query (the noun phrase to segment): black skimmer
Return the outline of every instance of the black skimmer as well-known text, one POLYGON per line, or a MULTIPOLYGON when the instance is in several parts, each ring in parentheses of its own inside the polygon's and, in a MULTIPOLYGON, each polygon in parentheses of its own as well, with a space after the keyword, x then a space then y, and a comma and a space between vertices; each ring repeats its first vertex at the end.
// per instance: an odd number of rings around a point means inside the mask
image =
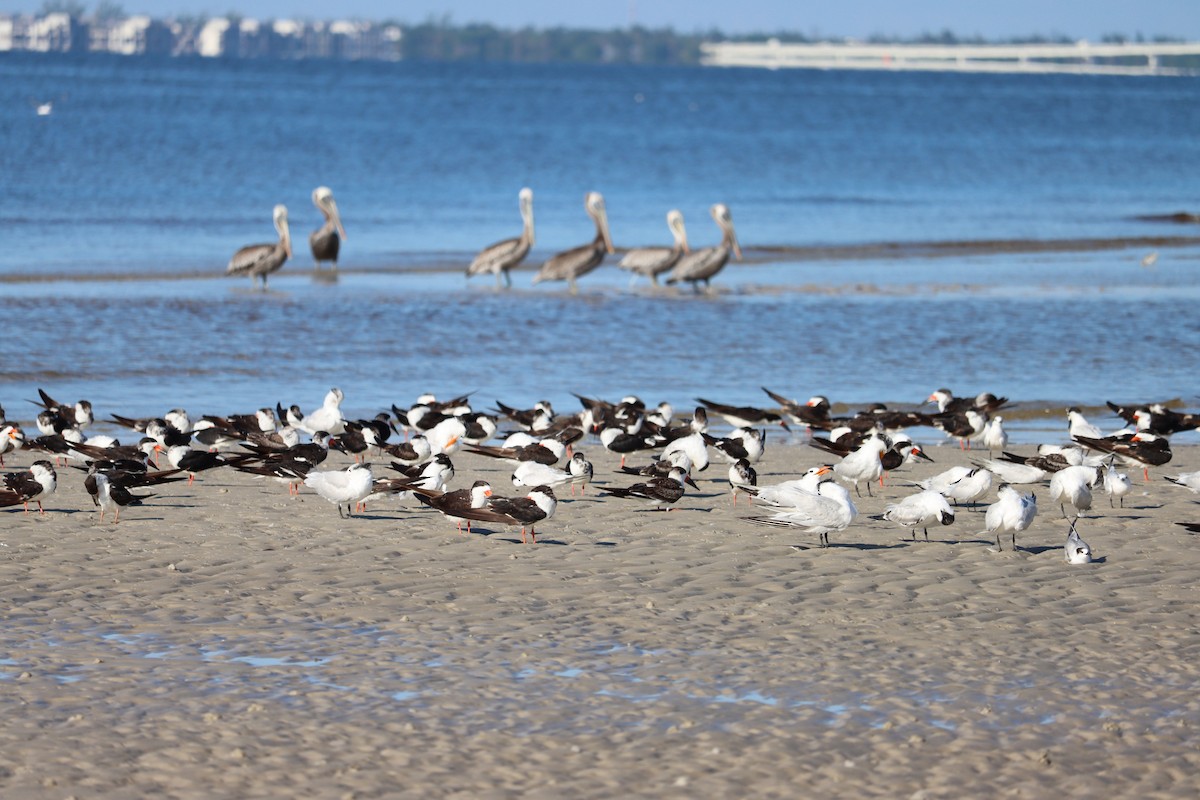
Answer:
POLYGON ((575 493, 575 487, 579 486, 581 495, 585 493, 586 487, 592 479, 594 471, 592 463, 585 458, 583 451, 576 451, 567 463, 567 470, 572 477, 570 490, 573 497, 575 493))
POLYGON ((322 214, 325 220, 322 226, 310 234, 309 241, 313 259, 319 269, 323 262, 330 262, 336 271, 341 241, 346 237, 336 202, 331 189, 321 185, 312 191, 312 203, 322 214))
POLYGON ((728 479, 731 489, 733 505, 737 505, 738 490, 746 491, 748 487, 757 487, 757 473, 747 458, 740 458, 729 466, 728 479))
POLYGON ((421 503, 440 512, 449 520, 455 522, 461 535, 463 522, 467 523, 467 533, 471 532, 471 517, 463 516, 463 512, 484 508, 493 494, 491 485, 487 481, 478 480, 469 488, 446 492, 414 486, 409 489, 421 503))
POLYGON ((635 484, 628 487, 604 487, 599 490, 606 494, 626 498, 641 498, 649 501, 653 507, 664 510, 674 510, 669 508, 680 500, 686 492, 685 484, 698 488, 689 475, 680 467, 673 467, 665 478, 653 478, 645 482, 635 484))
POLYGON ((1012 536, 1012 549, 1016 551, 1015 538, 1016 534, 1027 529, 1037 514, 1036 496, 1032 493, 1022 494, 1010 486, 1002 485, 997 491, 998 500, 987 507, 985 515, 985 533, 995 534, 996 540, 996 552, 1002 551, 1000 536, 1002 532, 1010 532, 1012 536))
POLYGON ((650 278, 655 286, 659 285, 658 276, 674 267, 683 255, 689 251, 683 215, 680 211, 673 209, 667 213, 667 225, 674 239, 672 247, 650 247, 634 248, 627 251, 618 264, 619 268, 632 272, 631 286, 639 275, 650 278))
POLYGON ((571 292, 578 292, 577 279, 593 270, 603 262, 606 253, 614 252, 609 231, 604 199, 598 192, 589 192, 585 198, 585 210, 595 223, 596 234, 592 242, 563 252, 559 252, 544 262, 532 281, 535 285, 543 281, 567 281, 571 292))
POLYGON ((536 544, 536 524, 549 519, 554 515, 557 505, 557 500, 551 487, 543 485, 532 487, 527 496, 514 498, 494 497, 490 499, 487 507, 478 511, 469 511, 473 519, 521 527, 522 543, 526 543, 526 530, 528 529, 531 541, 536 544))
POLYGON ((286 205, 279 204, 273 208, 273 221, 279 236, 279 241, 274 243, 249 245, 238 250, 227 265, 226 275, 231 276, 248 275, 251 279, 260 278, 262 282, 262 289, 266 292, 269 274, 279 270, 291 256, 291 244, 286 205))
POLYGON ((780 404, 781 410, 791 418, 795 424, 806 426, 810 429, 829 430, 834 426, 830 416, 831 404, 827 397, 817 395, 809 398, 806 402, 802 404, 795 400, 773 392, 765 387, 760 387, 771 399, 780 404))
POLYGON ((746 406, 734 406, 712 402, 698 397, 696 401, 705 407, 709 411, 723 417, 733 428, 754 428, 764 424, 778 424, 785 430, 790 430, 781 415, 769 410, 746 406))
POLYGON ((931 490, 924 490, 916 494, 905 497, 897 503, 887 505, 885 511, 879 518, 888 521, 894 522, 913 530, 912 539, 916 542, 916 528, 921 527, 928 542, 928 525, 935 521, 944 526, 952 524, 955 519, 955 512, 947 500, 941 493, 931 490))
POLYGON ((671 271, 665 282, 670 285, 682 281, 690 282, 697 289, 702 280, 707 288, 711 286, 710 279, 725 267, 732 253, 740 262, 742 254, 734 228, 730 210, 726 205, 718 203, 710 207, 710 213, 722 232, 722 241, 718 245, 693 251, 682 256, 671 271))
POLYGON ((345 506, 349 516, 353 516, 353 507, 372 493, 373 485, 373 477, 369 464, 354 463, 344 470, 332 471, 311 471, 304 479, 303 484, 313 489, 319 496, 336 505, 340 517, 344 517, 341 507, 345 506))
POLYGON ((721 438, 705 436, 706 444, 718 452, 730 463, 734 463, 740 460, 746 460, 750 463, 756 463, 762 459, 765 447, 765 430, 761 431, 751 428, 738 428, 728 437, 721 438))
POLYGON ((525 445, 510 447, 500 447, 479 445, 467 447, 465 451, 493 458, 506 460, 518 464, 529 462, 534 462, 545 465, 555 465, 563 458, 566 452, 566 446, 556 439, 551 438, 525 445))
POLYGON ((610 452, 620 455, 622 468, 624 465, 625 459, 629 454, 645 450, 657 449, 661 442, 660 436, 654 434, 628 433, 624 427, 608 427, 601 431, 599 437, 604 448, 610 452))
POLYGON ((497 400, 496 405, 500 415, 514 422, 527 431, 536 432, 543 431, 550 427, 554 416, 553 408, 550 402, 545 400, 539 401, 530 409, 518 409, 507 405, 497 400))
POLYGON ((129 488, 156 485, 185 480, 176 474, 180 470, 173 470, 157 472, 129 472, 119 469, 114 469, 103 462, 98 461, 93 463, 85 480, 85 487, 100 510, 100 521, 102 522, 107 511, 113 511, 113 524, 118 523, 121 508, 133 505, 140 505, 155 494, 133 494, 129 488))
POLYGON ((45 514, 41 499, 55 493, 57 482, 57 476, 52 464, 46 460, 38 460, 33 463, 28 470, 3 474, 4 489, 0 491, 0 505, 14 505, 21 502, 28 514, 28 502, 36 502, 40 513, 45 514))
POLYGON ((1148 466, 1160 466, 1169 462, 1173 456, 1167 437, 1147 432, 1140 432, 1131 436, 1125 435, 1100 439, 1085 437, 1075 437, 1075 441, 1089 448, 1117 455, 1127 463, 1138 463, 1144 466, 1144 481, 1149 481, 1148 466))
POLYGON ((193 483, 197 473, 225 466, 234 466, 254 458, 250 455, 225 456, 215 453, 193 449, 188 445, 176 445, 167 450, 167 460, 174 468, 187 472, 189 486, 193 483))
POLYGON ((1008 402, 1008 398, 999 397, 989 392, 981 393, 974 398, 955 397, 949 389, 944 387, 936 390, 929 395, 925 402, 937 404, 939 413, 961 413, 971 409, 988 414, 1005 406, 1008 402))
POLYGON ((522 233, 517 237, 505 239, 490 245, 478 253, 466 270, 467 278, 488 273, 495 275, 497 288, 500 288, 502 278, 506 287, 511 287, 511 278, 508 272, 518 266, 526 257, 535 241, 533 207, 533 192, 529 187, 521 188, 518 196, 520 213, 523 223, 522 233))
POLYGON ((1121 406, 1106 400, 1108 407, 1124 420, 1142 430, 1161 436, 1169 436, 1175 433, 1200 429, 1200 414, 1175 412, 1161 403, 1147 404, 1136 406, 1121 406))
POLYGON ((42 407, 44 411, 49 412, 60 420, 51 431, 42 431, 43 433, 58 432, 67 427, 80 428, 88 427, 94 420, 93 405, 87 400, 79 400, 73 405, 58 402, 52 398, 43 390, 38 388, 40 400, 31 402, 42 407))
POLYGON ((432 449, 428 440, 423 434, 415 434, 408 442, 398 443, 384 443, 380 449, 402 465, 411 466, 429 461, 433 457, 432 449))

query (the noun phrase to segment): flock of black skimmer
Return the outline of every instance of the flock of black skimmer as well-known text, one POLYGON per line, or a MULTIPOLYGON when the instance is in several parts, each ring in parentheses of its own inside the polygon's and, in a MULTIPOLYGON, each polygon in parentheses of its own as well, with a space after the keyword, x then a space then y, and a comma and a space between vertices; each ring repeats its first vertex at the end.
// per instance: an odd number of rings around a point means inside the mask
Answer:
MULTIPOLYGON (((678 420, 669 402, 650 407, 633 395, 614 402, 578 395, 580 410, 559 415, 546 400, 524 409, 497 401, 488 412, 472 409, 469 394, 443 401, 426 394, 407 407, 394 406, 370 419, 346 419, 341 411, 343 393, 334 387, 319 407, 305 414, 298 405, 265 407, 251 413, 192 418, 181 408, 155 419, 109 414, 104 422, 134 432, 136 444, 122 444, 115 436, 87 434, 96 419, 91 402, 61 403, 39 388, 34 437, 0 411, 0 458, 22 450, 38 454, 28 469, 3 473, 0 508, 35 505, 45 515, 44 501, 57 490, 60 468, 79 470, 102 520, 119 521, 122 508, 142 504, 176 482, 193 482, 198 474, 219 468, 283 483, 291 495, 310 489, 348 518, 385 499, 410 498, 471 532, 473 523, 521 529, 522 541, 536 541, 536 528, 554 517, 561 495, 583 493, 595 476, 593 464, 574 446, 589 437, 609 453, 622 482, 603 481, 601 497, 640 501, 651 509, 673 510, 713 459, 728 466, 724 476, 735 509, 740 494, 758 506, 740 521, 815 533, 821 546, 829 546, 829 535, 847 530, 859 514, 853 499, 884 485, 884 475, 930 455, 907 434, 918 427, 937 429, 958 442, 968 461, 918 482, 891 482, 907 492, 875 517, 929 538, 928 527, 952 525, 963 507, 979 509, 995 489, 995 500, 983 509, 981 534, 994 539, 996 552, 1032 524, 1039 510, 1032 487, 1048 482, 1049 497, 1071 526, 1063 552, 1069 563, 1087 563, 1093 556, 1076 529, 1077 520, 1093 509, 1094 494, 1104 491, 1114 507, 1134 486, 1118 466, 1141 466, 1144 479, 1171 460, 1170 436, 1200 428, 1200 414, 1182 413, 1154 404, 1108 406, 1126 426, 1106 436, 1076 408, 1068 409, 1064 425, 1069 443, 1043 445, 1027 456, 1009 452, 1000 413, 1009 401, 988 393, 965 399, 939 388, 926 399, 937 409, 897 411, 880 404, 838 418, 824 395, 801 402, 763 388, 777 407, 732 406, 698 397, 692 417, 678 420), (829 460, 782 482, 760 485, 756 468, 764 460, 769 425, 791 431, 789 423, 809 432, 808 443, 829 460), (486 480, 476 480, 467 488, 449 489, 460 454, 511 465, 511 483, 526 493, 502 498, 486 480), (348 455, 354 462, 342 470, 322 467, 331 449, 348 455), (724 437, 709 429, 710 415, 722 417, 732 429, 724 437), (386 460, 386 474, 379 475, 367 458, 386 460), (647 464, 627 465, 629 457, 643 457, 647 464)), ((1165 477, 1171 483, 1200 494, 1200 471, 1165 477)), ((1177 523, 1198 532, 1200 523, 1177 523)))
MULTIPOLYGON (((618 266, 632 274, 631 282, 644 275, 658 286, 660 276, 666 274, 666 284, 689 283, 697 290, 702 282, 708 289, 712 279, 727 263, 731 255, 740 260, 742 256, 729 208, 719 203, 711 206, 710 213, 721 232, 721 241, 716 245, 696 250, 689 248, 683 214, 674 208, 666 214, 667 225, 673 239, 673 245, 632 248, 625 252, 618 266)), ((591 242, 554 254, 543 263, 533 278, 533 284, 548 281, 566 281, 572 293, 577 292, 577 280, 601 265, 607 255, 615 252, 609 228, 604 199, 597 191, 585 195, 584 210, 594 223, 595 235, 591 242)), ((480 252, 466 269, 467 277, 490 274, 495 276, 497 287, 512 287, 510 271, 522 264, 534 244, 533 191, 526 186, 518 193, 518 206, 523 225, 520 235, 491 244, 480 252)), ((293 255, 287 207, 281 204, 274 207, 273 220, 279 239, 275 242, 248 245, 238 250, 227 264, 226 275, 259 279, 266 290, 269 276, 280 269, 293 255)), ((318 268, 327 263, 336 271, 341 242, 347 238, 336 202, 329 187, 321 186, 313 191, 312 202, 324 217, 324 224, 309 235, 312 257, 318 268)))

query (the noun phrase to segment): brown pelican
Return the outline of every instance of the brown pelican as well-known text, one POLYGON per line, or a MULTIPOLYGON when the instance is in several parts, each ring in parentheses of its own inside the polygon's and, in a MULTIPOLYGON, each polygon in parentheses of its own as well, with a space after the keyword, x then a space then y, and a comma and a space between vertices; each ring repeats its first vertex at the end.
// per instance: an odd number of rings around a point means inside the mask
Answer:
POLYGON ((619 268, 632 271, 631 285, 638 275, 650 277, 654 284, 658 286, 658 275, 674 267, 682 255, 689 252, 683 216, 679 210, 672 210, 667 213, 667 224, 674 237, 674 247, 650 247, 630 249, 618 264, 619 268))
POLYGON ((499 241, 482 250, 475 258, 467 269, 467 277, 489 273, 495 274, 498 289, 502 275, 506 286, 511 286, 510 270, 520 264, 529 252, 534 242, 533 197, 532 189, 525 187, 519 191, 519 206, 524 225, 520 236, 499 241))
POLYGON ((291 245, 286 206, 279 204, 274 207, 273 214, 274 223, 280 238, 277 243, 249 245, 238 250, 227 265, 227 275, 248 275, 252 278, 261 277, 263 291, 267 288, 268 275, 281 267, 291 255, 291 245))
POLYGON ((742 260, 742 253, 734 229, 730 212, 727 206, 719 203, 711 206, 710 213, 723 232, 723 237, 720 245, 693 251, 681 257, 666 281, 667 285, 681 281, 689 281, 696 287, 699 281, 704 281, 706 288, 710 286, 710 279, 725 266, 732 251, 738 260, 742 260))
POLYGON ((327 187, 322 186, 315 189, 312 194, 312 201, 325 218, 324 224, 318 229, 310 234, 309 240, 313 258, 319 268, 324 261, 332 262, 334 270, 336 269, 341 240, 346 238, 336 203, 331 190, 327 187))
POLYGON ((549 280, 567 280, 572 293, 577 292, 576 279, 588 273, 601 264, 606 253, 614 252, 609 232, 605 207, 603 198, 598 192, 589 192, 585 198, 585 210, 596 224, 596 235, 591 243, 556 254, 545 262, 533 279, 534 284, 549 280))

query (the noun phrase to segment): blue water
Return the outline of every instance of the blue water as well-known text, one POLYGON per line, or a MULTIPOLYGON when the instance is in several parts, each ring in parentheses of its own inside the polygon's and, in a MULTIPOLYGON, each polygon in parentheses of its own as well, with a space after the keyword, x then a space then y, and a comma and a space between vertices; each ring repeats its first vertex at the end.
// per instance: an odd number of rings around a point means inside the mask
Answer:
POLYGON ((12 411, 40 385, 65 398, 87 397, 121 413, 157 413, 180 404, 196 412, 244 410, 279 400, 314 407, 331 384, 344 388, 350 413, 373 412, 426 391, 449 394, 472 390, 518 404, 547 396, 569 408, 571 391, 611 396, 632 392, 687 408, 698 393, 728 402, 764 403, 760 385, 802 398, 817 392, 845 402, 916 403, 941 384, 965 394, 989 390, 1023 401, 1101 403, 1106 399, 1195 399, 1200 333, 1196 313, 1200 246, 1165 243, 1153 268, 1138 263, 1153 247, 922 257, 869 254, 809 259, 769 249, 882 243, 1198 237, 1200 226, 1140 220, 1138 216, 1200 211, 1194 170, 1200 156, 1200 79, 594 67, 160 60, 8 54, 0 58, 0 283, 10 344, 0 376, 0 402, 12 411), (581 204, 586 190, 603 191, 617 246, 666 243, 665 211, 682 209, 694 247, 718 240, 707 210, 714 201, 728 203, 751 263, 726 268, 712 297, 627 287, 627 276, 609 265, 584 278, 577 298, 516 273, 517 291, 495 294, 487 277, 468 284, 460 272, 480 246, 518 233, 517 189, 533 186, 538 240, 528 265, 593 236, 581 204), (234 249, 274 238, 270 208, 280 201, 290 207, 296 254, 263 296, 221 276, 234 249), (338 282, 314 282, 305 239, 320 220, 308 197, 317 184, 333 186, 347 230, 338 282), (38 118, 32 103, 54 98, 54 114, 38 118))

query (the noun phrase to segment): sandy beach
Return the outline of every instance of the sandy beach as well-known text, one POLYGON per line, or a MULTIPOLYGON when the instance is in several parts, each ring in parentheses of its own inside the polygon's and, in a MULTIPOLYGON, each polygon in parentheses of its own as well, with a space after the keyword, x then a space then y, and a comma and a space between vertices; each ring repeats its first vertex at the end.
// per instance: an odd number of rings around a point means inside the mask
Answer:
MULTIPOLYGON (((309 490, 292 500, 281 485, 228 471, 204 473, 195 485, 171 484, 145 506, 126 509, 117 525, 99 521, 77 471, 64 468, 45 515, 0 510, 0 562, 4 628, 0 664, 0 793, 6 798, 427 797, 1195 797, 1200 791, 1200 546, 1176 521, 1200 521, 1198 497, 1161 477, 1200 468, 1198 447, 1176 445, 1174 460, 1143 483, 1140 468, 1127 468, 1135 487, 1119 509, 1102 494, 1078 527, 1100 562, 1069 567, 1062 550, 1068 527, 1042 484, 1038 519, 1017 541, 1020 552, 989 553, 982 513, 959 509, 954 525, 930 530, 929 544, 872 515, 914 490, 907 484, 978 456, 949 444, 929 449, 936 463, 903 468, 858 502, 859 518, 822 550, 813 535, 752 525, 744 501, 732 506, 723 464, 696 475, 699 486, 669 514, 620 498, 561 493, 557 514, 524 546, 517 531, 484 525, 468 535, 411 499, 381 503, 349 521, 309 490)), ((759 483, 777 483, 827 459, 797 437, 789 447, 769 443, 759 483)), ((455 488, 485 477, 503 494, 514 494, 504 463, 458 453, 455 488)), ((633 483, 598 444, 583 443, 601 486, 633 483)), ((30 464, 34 455, 11 455, 5 470, 30 464)), ((350 463, 333 453, 324 468, 350 463)))

